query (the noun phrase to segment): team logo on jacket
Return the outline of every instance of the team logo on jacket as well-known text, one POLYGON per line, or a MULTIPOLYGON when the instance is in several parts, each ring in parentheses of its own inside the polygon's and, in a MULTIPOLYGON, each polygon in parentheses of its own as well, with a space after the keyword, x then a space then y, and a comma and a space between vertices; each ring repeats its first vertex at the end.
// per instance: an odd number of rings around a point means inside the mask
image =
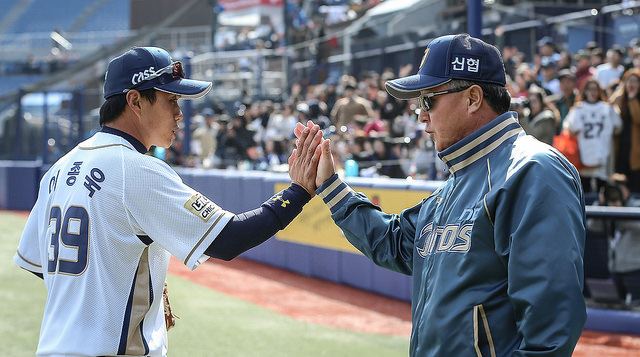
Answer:
POLYGON ((419 255, 424 258, 428 255, 444 252, 465 253, 469 251, 471 243, 471 232, 473 227, 473 223, 461 224, 450 224, 443 226, 434 226, 432 222, 424 226, 420 233, 420 236, 416 245, 416 249, 419 255))

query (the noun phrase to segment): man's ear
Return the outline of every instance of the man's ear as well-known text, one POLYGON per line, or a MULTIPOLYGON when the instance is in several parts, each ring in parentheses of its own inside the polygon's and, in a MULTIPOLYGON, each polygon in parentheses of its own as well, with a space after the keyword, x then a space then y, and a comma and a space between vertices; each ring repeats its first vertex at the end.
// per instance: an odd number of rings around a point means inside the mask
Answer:
POLYGON ((481 87, 477 85, 474 85, 469 88, 468 93, 467 102, 468 100, 468 110, 469 114, 477 112, 481 108, 483 101, 483 92, 481 87))
POLYGON ((142 99, 139 92, 136 90, 131 90, 126 93, 126 97, 127 105, 136 115, 138 117, 142 116, 141 115, 141 101, 142 99))

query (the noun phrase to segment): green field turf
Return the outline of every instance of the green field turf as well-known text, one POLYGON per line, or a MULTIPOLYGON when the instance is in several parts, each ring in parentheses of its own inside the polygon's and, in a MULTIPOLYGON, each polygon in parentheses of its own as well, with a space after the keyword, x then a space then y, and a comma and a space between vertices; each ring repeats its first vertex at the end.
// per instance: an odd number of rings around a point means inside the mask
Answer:
MULTIPOLYGON (((221 294, 178 277, 169 276, 169 283, 173 310, 180 317, 175 328, 169 332, 169 356, 407 356, 409 338, 401 338, 357 333, 301 322, 249 303, 221 294)), ((36 348, 45 295, 44 286, 39 279, 14 265, 12 259, 26 218, 14 213, 0 212, 0 302, 3 306, 0 310, 0 348, 3 356, 34 356, 36 348)))

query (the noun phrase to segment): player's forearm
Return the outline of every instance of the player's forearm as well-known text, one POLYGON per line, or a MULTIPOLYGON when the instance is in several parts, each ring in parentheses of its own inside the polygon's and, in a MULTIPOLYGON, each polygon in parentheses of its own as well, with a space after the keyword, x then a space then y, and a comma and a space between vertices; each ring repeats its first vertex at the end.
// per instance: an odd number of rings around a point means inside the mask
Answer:
POLYGON ((278 231, 285 228, 301 211, 303 207, 311 198, 304 188, 293 183, 290 187, 278 193, 262 204, 259 208, 236 215, 225 227, 211 245, 206 249, 205 254, 212 257, 225 260, 230 260, 242 253, 266 241, 278 231))

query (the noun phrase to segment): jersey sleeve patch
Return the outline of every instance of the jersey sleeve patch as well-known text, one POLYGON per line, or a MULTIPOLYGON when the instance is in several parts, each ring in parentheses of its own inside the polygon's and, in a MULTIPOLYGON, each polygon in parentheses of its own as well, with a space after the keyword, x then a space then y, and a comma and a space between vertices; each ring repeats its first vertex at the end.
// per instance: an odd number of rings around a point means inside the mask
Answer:
POLYGON ((184 206, 187 210, 201 219, 206 222, 221 208, 206 197, 200 193, 196 192, 185 202, 184 206))

